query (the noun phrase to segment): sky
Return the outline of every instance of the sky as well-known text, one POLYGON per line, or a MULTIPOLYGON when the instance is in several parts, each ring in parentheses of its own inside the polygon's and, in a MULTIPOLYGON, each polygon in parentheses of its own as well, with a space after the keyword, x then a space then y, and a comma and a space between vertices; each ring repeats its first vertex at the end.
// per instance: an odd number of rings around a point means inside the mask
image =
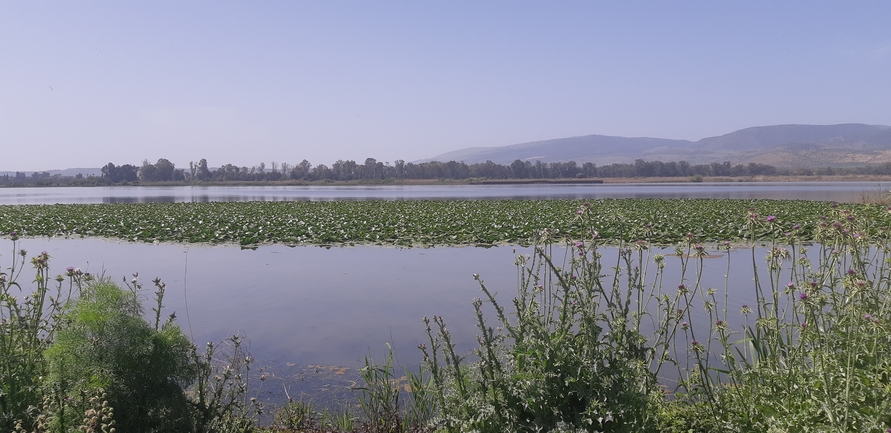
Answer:
POLYGON ((309 162, 330 165, 337 160, 412 161, 467 147, 502 146, 531 141, 593 134, 697 140, 755 126, 783 124, 891 123, 891 1, 772 1, 358 1, 34 1, 0 0, 0 171, 26 171, 133 164, 167 158, 180 168, 205 157, 210 166, 309 162))

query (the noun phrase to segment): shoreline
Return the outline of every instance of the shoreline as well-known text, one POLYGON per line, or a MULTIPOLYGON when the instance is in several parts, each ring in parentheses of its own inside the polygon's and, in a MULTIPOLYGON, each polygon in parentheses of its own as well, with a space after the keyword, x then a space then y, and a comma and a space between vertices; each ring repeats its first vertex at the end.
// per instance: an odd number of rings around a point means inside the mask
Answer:
POLYGON ((891 175, 824 175, 802 176, 775 176, 750 176, 704 177, 694 179, 690 177, 647 177, 625 178, 559 178, 529 179, 485 179, 481 178, 459 179, 397 179, 332 181, 328 180, 310 181, 294 180, 272 181, 223 181, 201 182, 174 181, 162 182, 138 182, 118 184, 71 184, 55 183, 33 184, 2 184, 0 188, 44 188, 146 186, 198 186, 205 187, 222 186, 229 187, 252 186, 422 186, 461 185, 516 185, 537 184, 560 185, 595 184, 649 184, 672 183, 758 183, 779 182, 783 183, 800 182, 891 182, 891 175))

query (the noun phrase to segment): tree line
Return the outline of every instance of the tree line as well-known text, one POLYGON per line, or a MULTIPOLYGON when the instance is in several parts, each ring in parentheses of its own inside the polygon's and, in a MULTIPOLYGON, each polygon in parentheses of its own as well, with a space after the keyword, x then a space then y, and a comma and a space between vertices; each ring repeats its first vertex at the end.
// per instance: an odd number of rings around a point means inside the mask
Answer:
POLYGON ((209 167, 206 159, 190 162, 187 169, 178 169, 169 160, 161 159, 153 165, 145 160, 140 168, 130 165, 115 166, 112 162, 102 168, 102 175, 114 183, 140 181, 148 182, 169 181, 196 181, 203 182, 226 181, 270 181, 291 180, 314 181, 339 181, 405 179, 547 179, 613 177, 657 177, 774 175, 782 172, 773 166, 761 164, 732 165, 728 162, 697 165, 691 165, 685 161, 671 162, 637 160, 631 164, 615 163, 599 167, 590 161, 580 164, 573 161, 565 162, 535 162, 516 160, 507 166, 489 161, 471 164, 453 161, 444 162, 436 161, 415 163, 398 160, 392 163, 379 161, 369 157, 362 164, 352 160, 338 160, 329 166, 325 164, 314 165, 305 159, 298 164, 278 163, 273 161, 268 167, 265 163, 250 167, 225 164, 215 169, 209 167))
POLYGON ((352 160, 338 160, 329 166, 325 164, 314 165, 307 160, 294 164, 272 162, 268 165, 262 162, 253 166, 239 166, 229 163, 211 170, 206 159, 190 162, 187 168, 178 168, 168 159, 162 158, 153 164, 146 159, 139 165, 107 163, 101 170, 101 176, 52 176, 47 172, 35 172, 28 176, 22 173, 0 175, 0 185, 89 185, 168 182, 200 182, 303 181, 355 181, 431 179, 452 180, 483 179, 551 179, 580 178, 703 177, 741 177, 769 175, 789 176, 834 175, 848 174, 891 175, 891 163, 856 167, 836 168, 831 167, 790 169, 755 163, 733 165, 729 162, 692 165, 685 161, 647 161, 639 158, 632 163, 615 163, 599 166, 593 163, 527 161, 517 160, 507 166, 489 161, 471 164, 453 161, 444 162, 438 161, 415 163, 398 160, 391 163, 368 158, 362 164, 352 160))

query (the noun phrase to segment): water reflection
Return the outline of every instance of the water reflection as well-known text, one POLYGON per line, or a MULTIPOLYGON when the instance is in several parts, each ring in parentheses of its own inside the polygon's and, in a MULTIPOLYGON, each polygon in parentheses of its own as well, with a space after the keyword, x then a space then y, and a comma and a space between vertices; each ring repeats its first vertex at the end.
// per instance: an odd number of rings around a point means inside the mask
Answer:
POLYGON ((435 185, 413 186, 206 186, 140 187, 128 186, 106 187, 24 188, 0 188, 0 204, 42 204, 186 202, 230 201, 289 201, 294 200, 317 201, 383 200, 526 199, 641 198, 694 198, 785 199, 825 200, 843 202, 858 202, 866 195, 883 197, 887 192, 886 184, 873 182, 719 182, 713 183, 613 184, 585 185, 435 185))
MULTIPOLYGON (((387 341, 394 347, 402 364, 413 365, 421 361, 416 345, 426 339, 421 318, 435 314, 444 316, 461 352, 469 351, 475 344, 476 331, 471 300, 482 295, 472 275, 477 272, 507 307, 516 292, 516 269, 513 264, 517 254, 532 253, 529 249, 508 247, 405 249, 370 247, 335 248, 264 246, 252 251, 234 247, 198 247, 111 242, 97 239, 22 239, 19 246, 32 252, 48 251, 54 272, 62 273, 68 265, 118 279, 136 272, 149 287, 153 277, 159 277, 167 284, 166 313, 175 312, 182 328, 200 347, 204 342, 224 340, 231 332, 242 332, 250 339, 253 355, 267 365, 359 365, 362 357, 370 353, 381 360, 387 341)), ((718 289, 721 298, 726 281, 731 282, 728 308, 731 325, 741 324, 740 310, 743 304, 754 305, 751 263, 747 251, 731 253, 740 265, 734 266, 729 280, 725 280, 726 255, 706 260, 702 280, 703 287, 718 289)), ((663 286, 671 294, 681 282, 679 258, 668 255, 663 286)), ((707 324, 709 320, 696 299, 695 321, 707 324)), ((605 266, 616 261, 616 249, 603 249, 605 266)), ((3 239, 0 251, 11 251, 11 242, 3 239)), ((148 300, 152 292, 148 286, 142 295, 148 300)), ((695 277, 692 272, 686 276, 688 286, 695 277)))

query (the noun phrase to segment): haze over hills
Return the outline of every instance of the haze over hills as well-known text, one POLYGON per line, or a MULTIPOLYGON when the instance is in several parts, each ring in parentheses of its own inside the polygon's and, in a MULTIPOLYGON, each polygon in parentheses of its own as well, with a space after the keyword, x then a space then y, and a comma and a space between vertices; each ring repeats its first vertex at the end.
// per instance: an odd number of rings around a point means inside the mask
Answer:
POLYGON ((634 138, 598 135, 591 135, 522 143, 508 146, 467 148, 446 153, 416 162, 437 161, 462 161, 468 164, 479 163, 489 160, 499 164, 509 164, 518 159, 525 161, 559 162, 574 161, 578 163, 592 162, 598 165, 617 163, 631 163, 638 159, 653 161, 686 161, 691 164, 703 164, 728 161, 732 164, 761 163, 783 168, 824 167, 841 167, 891 162, 891 126, 856 124, 818 125, 796 125, 792 124, 747 128, 717 137, 709 137, 696 141, 655 138, 634 138))

